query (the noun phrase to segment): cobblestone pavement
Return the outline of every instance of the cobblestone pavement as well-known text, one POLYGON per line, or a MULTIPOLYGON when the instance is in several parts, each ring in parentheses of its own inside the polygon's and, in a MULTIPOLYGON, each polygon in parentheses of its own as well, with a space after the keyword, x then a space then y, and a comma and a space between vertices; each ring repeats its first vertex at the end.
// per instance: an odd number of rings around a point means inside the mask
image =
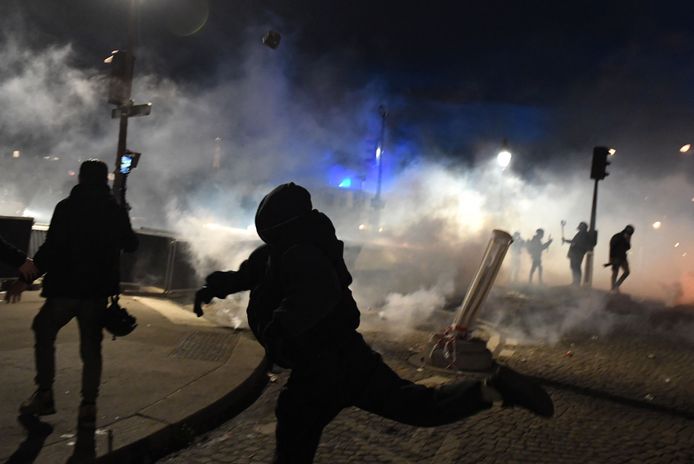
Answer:
POLYGON ((520 315, 516 298, 512 307, 516 309, 516 317, 508 317, 512 311, 505 312, 498 327, 503 334, 511 327, 532 327, 536 330, 559 335, 556 339, 547 340, 540 337, 524 337, 505 346, 502 354, 509 365, 528 374, 559 383, 600 392, 610 395, 677 411, 694 419, 694 311, 676 311, 660 307, 650 307, 624 296, 604 300, 602 295, 595 294, 590 297, 572 298, 565 304, 557 304, 557 297, 549 298, 551 305, 546 311, 538 310, 539 303, 531 298, 526 300, 533 310, 520 315))
MULTIPOLYGON (((548 388, 555 401, 556 417, 549 420, 539 419, 522 410, 493 409, 452 425, 433 428, 418 428, 402 425, 353 408, 343 411, 325 430, 315 461, 319 463, 515 463, 694 463, 694 428, 688 419, 670 413, 642 408, 559 388, 548 388)), ((254 405, 189 447, 162 460, 166 463, 266 463, 271 461, 274 445, 274 403, 287 374, 281 373, 254 405)), ((400 375, 418 381, 451 379, 455 376, 419 369, 407 361, 415 344, 419 348, 426 340, 411 337, 406 340, 392 341, 379 334, 377 346, 386 360, 400 375)), ((537 363, 518 363, 519 369, 531 371, 545 362, 536 350, 537 363)), ((377 339, 366 334, 367 339, 377 339)))

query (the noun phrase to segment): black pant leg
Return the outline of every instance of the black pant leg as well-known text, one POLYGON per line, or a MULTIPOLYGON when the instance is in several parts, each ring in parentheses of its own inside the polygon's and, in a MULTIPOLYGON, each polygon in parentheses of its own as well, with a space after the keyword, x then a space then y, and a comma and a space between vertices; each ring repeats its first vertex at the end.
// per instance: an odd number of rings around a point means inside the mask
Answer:
POLYGON ((436 426, 452 423, 490 408, 492 404, 484 401, 481 394, 481 385, 479 381, 462 382, 437 388, 431 388, 416 384, 400 377, 389 367, 385 364, 379 354, 370 349, 363 340, 355 345, 350 352, 351 357, 350 361, 351 375, 357 374, 349 380, 353 391, 352 401, 355 406, 386 418, 410 425, 423 427, 436 426))
POLYGON ((107 304, 107 300, 103 298, 81 300, 77 316, 80 334, 80 353, 83 364, 81 393, 83 401, 95 403, 98 396, 102 370, 102 341, 103 335, 102 322, 103 314, 106 309, 107 304))
POLYGON ((55 374, 55 341, 59 330, 75 316, 79 304, 78 300, 62 298, 48 298, 33 320, 32 327, 35 338, 34 350, 36 371, 35 382, 39 389, 52 390, 55 374))
POLYGON ((274 462, 278 464, 301 464, 313 462, 323 429, 346 405, 344 370, 340 354, 333 352, 324 352, 309 363, 297 366, 292 372, 288 381, 280 394, 276 408, 277 425, 276 430, 276 449, 274 462))

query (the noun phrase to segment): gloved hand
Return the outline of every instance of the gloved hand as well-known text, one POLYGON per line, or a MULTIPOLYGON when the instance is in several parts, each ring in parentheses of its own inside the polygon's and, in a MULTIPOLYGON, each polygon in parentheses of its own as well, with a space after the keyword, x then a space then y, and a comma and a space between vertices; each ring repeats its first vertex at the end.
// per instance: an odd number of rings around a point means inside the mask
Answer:
POLYGON ((195 314, 199 317, 203 316, 204 312, 202 308, 202 304, 209 304, 214 296, 212 290, 206 285, 198 290, 195 295, 194 306, 194 310, 195 314))
POLYGON ((228 279, 228 272, 220 271, 215 271, 208 275, 205 280, 206 282, 206 286, 211 287, 216 289, 224 287, 228 279))

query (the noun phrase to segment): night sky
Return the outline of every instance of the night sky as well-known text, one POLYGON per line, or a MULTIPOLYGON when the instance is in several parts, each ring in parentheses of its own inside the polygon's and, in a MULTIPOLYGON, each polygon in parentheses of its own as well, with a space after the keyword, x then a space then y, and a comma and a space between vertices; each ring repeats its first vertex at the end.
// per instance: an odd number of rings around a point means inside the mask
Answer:
MULTIPOLYGON (((222 0, 142 0, 142 44, 161 56, 160 70, 181 78, 192 78, 234 58, 234 48, 249 27, 266 24, 277 28, 302 54, 307 61, 329 58, 346 69, 354 86, 376 76, 393 81, 394 90, 447 100, 487 100, 541 104, 562 100, 577 84, 599 78, 601 74, 626 71, 661 77, 665 73, 676 82, 681 75, 692 73, 691 54, 694 50, 693 5, 689 2, 590 1, 572 2, 503 1, 470 2, 460 1, 419 2, 369 1, 330 2, 314 0, 274 1, 222 0), (195 5, 209 5, 209 21, 196 35, 180 37, 170 31, 178 11, 190 17, 195 5)), ((85 64, 123 40, 127 0, 23 0, 14 4, 35 30, 37 41, 73 42, 85 55, 85 64)))
MULTIPOLYGON (((239 48, 249 36, 271 27, 283 33, 283 43, 277 53, 292 53, 292 64, 287 76, 298 86, 312 86, 316 68, 329 68, 332 88, 357 89, 377 81, 386 99, 403 99, 410 102, 399 121, 400 132, 415 127, 437 140, 457 125, 447 120, 459 105, 491 105, 491 119, 515 119, 514 128, 489 130, 497 139, 510 135, 526 146, 526 162, 548 161, 545 154, 560 147, 583 152, 593 145, 608 143, 633 150, 670 152, 690 139, 694 74, 694 6, 691 2, 587 1, 575 2, 501 1, 471 2, 458 1, 418 2, 354 0, 347 2, 308 0, 281 1, 221 0, 142 0, 141 27, 141 68, 178 81, 203 86, 211 79, 219 79, 219 69, 232 73, 239 56, 239 48), (194 25, 196 16, 208 12, 206 24, 192 35, 182 35, 194 25), (532 131, 539 111, 543 120, 541 140, 523 135, 532 131), (420 121, 411 114, 431 112, 427 121, 420 121), (454 110, 429 111, 437 105, 447 105, 454 110)), ((73 43, 79 66, 96 67, 108 50, 124 46, 126 0, 14 0, 14 8, 31 29, 35 44, 73 43)), ((469 144, 452 141, 443 147, 453 152, 469 150, 469 144)))

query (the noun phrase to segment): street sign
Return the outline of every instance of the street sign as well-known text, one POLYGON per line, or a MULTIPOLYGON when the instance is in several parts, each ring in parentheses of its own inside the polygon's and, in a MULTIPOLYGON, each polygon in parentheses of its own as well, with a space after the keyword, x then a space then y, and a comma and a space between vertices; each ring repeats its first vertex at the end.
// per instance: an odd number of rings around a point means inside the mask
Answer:
POLYGON ((126 105, 117 107, 112 110, 112 119, 117 119, 121 117, 121 116, 132 117, 146 116, 151 114, 152 103, 145 103, 147 104, 133 105, 126 105))

